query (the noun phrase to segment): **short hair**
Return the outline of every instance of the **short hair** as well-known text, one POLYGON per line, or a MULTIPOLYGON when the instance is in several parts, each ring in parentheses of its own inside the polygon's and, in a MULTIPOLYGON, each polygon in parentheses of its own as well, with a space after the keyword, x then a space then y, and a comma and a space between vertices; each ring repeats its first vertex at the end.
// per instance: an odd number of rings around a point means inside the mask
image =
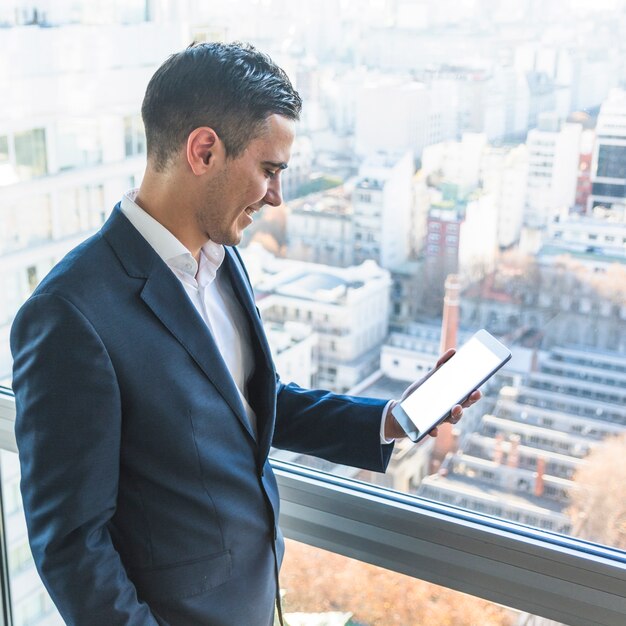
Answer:
POLYGON ((269 115, 278 114, 298 121, 302 105, 301 99, 284 71, 267 56, 248 44, 237 42, 227 44, 211 42, 191 45, 183 51, 171 55, 157 70, 149 81, 141 108, 146 135, 147 153, 157 170, 163 169, 195 128, 206 126, 213 128, 223 142, 227 156, 233 158, 241 154, 251 140, 260 134, 269 115))

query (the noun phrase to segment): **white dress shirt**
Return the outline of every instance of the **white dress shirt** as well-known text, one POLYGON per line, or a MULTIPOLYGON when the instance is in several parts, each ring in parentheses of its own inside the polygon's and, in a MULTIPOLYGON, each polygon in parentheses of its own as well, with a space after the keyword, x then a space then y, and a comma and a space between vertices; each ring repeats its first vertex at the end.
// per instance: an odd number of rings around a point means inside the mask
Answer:
POLYGON ((246 384, 253 371, 254 360, 248 331, 249 325, 230 284, 219 270, 225 256, 224 246, 208 241, 201 249, 199 266, 192 254, 172 233, 134 202, 138 191, 136 188, 124 195, 120 206, 124 214, 181 282, 192 303, 211 333, 235 383, 253 431, 257 433, 256 414, 246 399, 246 384))
MULTIPOLYGON (((139 189, 133 189, 122 197, 121 209, 124 214, 180 281, 194 306, 211 333, 234 381, 254 432, 257 432, 256 414, 246 399, 246 384, 253 371, 254 358, 252 353, 248 322, 239 304, 229 281, 218 271, 224 259, 225 251, 222 245, 209 241, 201 249, 199 266, 192 254, 172 233, 134 202, 139 189)), ((384 425, 388 404, 383 411, 380 432, 381 443, 392 443, 384 437, 384 425)))

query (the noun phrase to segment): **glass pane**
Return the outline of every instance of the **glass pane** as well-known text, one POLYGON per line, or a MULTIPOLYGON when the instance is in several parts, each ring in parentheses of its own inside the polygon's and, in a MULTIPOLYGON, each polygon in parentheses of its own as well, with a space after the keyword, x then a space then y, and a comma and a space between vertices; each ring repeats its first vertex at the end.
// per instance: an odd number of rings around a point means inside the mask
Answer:
POLYGON ((2 479, 2 489, 9 574, 13 621, 13 626, 63 626, 64 622, 58 614, 47 592, 41 582, 30 552, 19 486, 20 477, 19 462, 16 454, 1 449, 0 454, 0 467, 2 479))
POLYGON ((20 250, 35 246, 52 238, 52 210, 51 195, 28 195, 0 207, 0 230, 3 234, 0 244, 0 253, 20 250))
POLYGON ((58 161, 60 170, 64 170, 99 164, 102 160, 102 142, 99 125, 97 119, 74 119, 59 123, 57 130, 58 134, 58 161))
POLYGON ((21 180, 26 180, 45 175, 47 171, 46 136, 44 128, 38 128, 29 131, 21 132, 15 134, 15 148, 16 170, 21 180))
POLYGON ((478 626, 559 626, 554 622, 532 616, 461 593, 294 541, 287 540, 285 557, 280 576, 282 600, 286 623, 290 626, 402 626, 422 624, 430 626, 478 626))
POLYGON ((623 390, 626 385, 626 135, 626 95, 616 87, 625 83, 620 25, 626 18, 625 2, 575 3, 564 26, 562 4, 491 2, 488 8, 447 0, 427 3, 339 1, 283 4, 268 2, 197 3, 187 12, 174 3, 100 2, 51 7, 46 17, 26 10, 2 17, 8 24, 54 22, 55 29, 32 29, 32 37, 65 36, 65 57, 29 57, 32 41, 18 37, 13 74, 0 62, 0 85, 5 93, 28 93, 41 80, 43 97, 58 90, 46 81, 54 77, 68 99, 51 99, 50 132, 41 127, 34 109, 13 107, 0 136, 0 188, 9 192, 0 198, 0 327, 0 380, 10 379, 9 326, 16 309, 60 256, 101 223, 136 172, 122 170, 125 157, 146 151, 138 112, 129 116, 128 89, 109 88, 108 80, 134 86, 182 43, 173 35, 151 39, 144 18, 206 39, 247 39, 275 57, 287 70, 304 98, 304 108, 284 185, 286 205, 265 208, 246 231, 243 248, 279 373, 284 381, 364 396, 395 398, 433 366, 444 345, 463 343, 474 331, 485 327, 513 349, 514 360, 483 388, 485 397, 455 428, 443 427, 440 436, 417 445, 398 441, 387 474, 377 474, 277 450, 276 456, 517 522, 623 546, 622 475, 614 468, 608 481, 600 462, 618 454, 626 428, 623 390), (109 99, 77 120, 72 104, 88 102, 101 82, 109 99), (57 171, 91 165, 90 174, 70 188, 60 188, 57 171), (458 307, 445 305, 447 276, 459 276, 458 307), (35 191, 15 186, 20 181, 42 176, 35 191), (123 21, 125 37, 112 38, 110 26, 123 21))
POLYGON ((8 140, 8 136, 0 136, 0 167, 7 163, 9 161, 8 140))

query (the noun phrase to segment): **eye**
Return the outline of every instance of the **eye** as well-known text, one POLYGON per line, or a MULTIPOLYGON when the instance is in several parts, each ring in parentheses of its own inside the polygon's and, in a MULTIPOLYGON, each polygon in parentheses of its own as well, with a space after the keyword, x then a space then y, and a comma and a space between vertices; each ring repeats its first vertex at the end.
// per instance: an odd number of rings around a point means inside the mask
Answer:
POLYGON ((266 168, 265 172, 266 176, 270 179, 271 179, 275 178, 276 174, 276 172, 271 170, 267 170, 266 168))

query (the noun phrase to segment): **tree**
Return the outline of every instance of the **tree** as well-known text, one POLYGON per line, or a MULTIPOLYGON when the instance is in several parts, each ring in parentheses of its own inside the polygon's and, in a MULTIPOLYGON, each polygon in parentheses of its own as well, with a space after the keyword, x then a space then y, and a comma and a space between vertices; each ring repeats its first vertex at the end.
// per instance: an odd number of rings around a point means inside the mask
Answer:
POLYGON ((287 551, 280 578, 285 613, 297 612, 318 613, 337 611, 353 613, 351 624, 362 626, 399 626, 436 624, 442 626, 510 626, 514 623, 513 612, 490 602, 421 581, 401 574, 292 541, 287 541, 287 551))
POLYGON ((572 520, 573 532, 575 536, 621 549, 626 549, 626 434, 607 438, 586 457, 584 465, 579 468, 573 478, 574 486, 570 494, 571 503, 568 512, 572 520))

